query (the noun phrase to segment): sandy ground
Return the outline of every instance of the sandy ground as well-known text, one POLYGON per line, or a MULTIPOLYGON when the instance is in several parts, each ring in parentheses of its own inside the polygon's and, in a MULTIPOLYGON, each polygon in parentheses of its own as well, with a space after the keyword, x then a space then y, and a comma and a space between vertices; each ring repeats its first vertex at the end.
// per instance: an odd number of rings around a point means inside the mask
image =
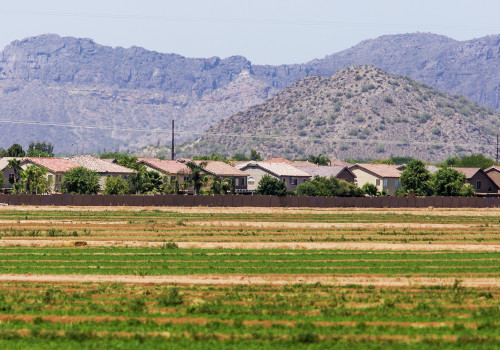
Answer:
MULTIPOLYGON (((193 249, 297 249, 301 250, 314 249, 349 250, 387 250, 420 251, 437 251, 442 250, 465 251, 485 251, 496 252, 500 251, 500 244, 491 244, 477 243, 459 244, 455 243, 443 244, 401 243, 394 243, 344 242, 285 242, 281 243, 275 242, 177 242, 178 248, 193 249)), ((35 239, 31 240, 21 239, 2 239, 0 242, 0 247, 14 246, 27 247, 49 247, 47 246, 60 247, 87 246, 94 247, 162 247, 166 242, 136 241, 122 241, 104 240, 100 241, 84 240, 63 240, 35 239)))
POLYGON ((360 223, 356 222, 348 223, 328 223, 306 222, 259 222, 237 221, 186 221, 185 225, 217 226, 221 227, 228 226, 260 228, 281 228, 279 227, 288 228, 364 228, 368 229, 393 228, 406 228, 421 229, 425 228, 446 229, 460 229, 480 226, 476 223, 472 222, 469 224, 443 224, 407 223, 360 223))
MULTIPOLYGON (((258 285, 262 284, 279 285, 302 283, 312 284, 317 283, 332 285, 346 285, 350 284, 398 287, 440 285, 452 286, 455 282, 456 278, 398 277, 360 276, 348 277, 334 277, 326 275, 276 275, 272 274, 260 275, 192 275, 148 276, 106 275, 34 275, 9 274, 0 276, 0 281, 35 282, 69 282, 73 283, 86 282, 102 283, 107 282, 146 284, 153 283, 201 284, 214 284, 233 285, 247 284, 258 285)), ((500 278, 462 278, 459 285, 469 287, 500 287, 500 278)))
POLYGON ((244 214, 249 213, 295 213, 334 214, 368 213, 379 214, 385 214, 389 213, 400 214, 427 215, 434 215, 447 216, 451 215, 472 216, 493 216, 500 217, 500 208, 458 208, 454 209, 446 208, 404 208, 400 209, 392 208, 288 208, 234 207, 136 207, 116 206, 96 207, 58 206, 0 206, 0 211, 7 210, 29 211, 42 210, 65 211, 158 211, 188 213, 240 213, 244 214))

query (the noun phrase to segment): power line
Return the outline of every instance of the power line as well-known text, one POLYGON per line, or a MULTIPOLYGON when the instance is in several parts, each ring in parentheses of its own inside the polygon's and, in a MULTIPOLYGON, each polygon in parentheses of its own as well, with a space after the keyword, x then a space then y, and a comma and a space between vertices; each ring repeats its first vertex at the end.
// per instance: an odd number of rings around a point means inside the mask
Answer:
MULTIPOLYGON (((235 133, 223 133, 211 132, 210 136, 241 138, 263 140, 279 140, 290 141, 288 140, 301 141, 308 140, 312 141, 320 139, 324 142, 330 143, 335 142, 374 144, 389 144, 403 146, 413 145, 434 146, 445 146, 443 145, 478 147, 489 147, 489 143, 482 144, 476 143, 427 142, 419 141, 412 141, 408 139, 394 140, 370 139, 361 139, 350 137, 340 138, 336 137, 320 138, 312 136, 307 136, 289 135, 285 136, 275 135, 262 135, 235 133)), ((157 128, 152 129, 148 128, 127 128, 111 126, 85 125, 80 125, 65 123, 44 122, 34 121, 24 121, 0 120, 0 123, 57 127, 76 128, 94 130, 141 132, 163 134, 171 132, 167 129, 157 128)), ((202 131, 199 132, 180 130, 176 129, 175 133, 188 136, 201 136, 206 134, 202 131)))

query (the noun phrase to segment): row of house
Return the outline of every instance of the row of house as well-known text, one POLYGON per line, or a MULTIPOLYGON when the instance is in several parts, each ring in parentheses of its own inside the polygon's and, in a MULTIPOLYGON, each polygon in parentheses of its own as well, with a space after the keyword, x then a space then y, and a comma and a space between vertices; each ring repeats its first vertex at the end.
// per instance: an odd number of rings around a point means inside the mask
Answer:
MULTIPOLYGON (((203 167, 204 171, 214 177, 215 181, 221 181, 228 178, 232 179, 237 193, 253 193, 264 175, 269 175, 284 181, 289 191, 295 191, 300 184, 316 176, 325 177, 335 177, 357 185, 361 188, 365 183, 370 183, 376 186, 378 191, 393 194, 400 186, 400 176, 406 165, 368 164, 351 164, 340 161, 333 161, 329 166, 320 166, 307 161, 292 161, 281 158, 272 158, 262 161, 251 161, 226 163, 221 161, 193 161, 203 167)), ((48 176, 52 191, 59 192, 65 173, 69 170, 81 166, 97 172, 100 176, 100 183, 102 190, 107 177, 120 177, 124 179, 136 171, 117 164, 115 160, 109 159, 101 159, 90 156, 77 156, 69 158, 42 158, 28 157, 19 159, 21 170, 30 165, 45 167, 48 171, 48 176)), ((485 195, 500 194, 500 166, 493 166, 485 170, 478 168, 454 168, 463 172, 478 194, 485 195)), ((189 159, 171 160, 164 160, 153 158, 138 158, 138 163, 144 166, 147 170, 157 172, 171 180, 175 180, 181 185, 190 179, 191 170, 186 164, 189 159)), ((16 170, 7 166, 12 158, 0 158, 0 169, 3 173, 5 185, 4 191, 10 191, 16 170)), ((438 167, 428 166, 430 173, 437 171, 438 167)))

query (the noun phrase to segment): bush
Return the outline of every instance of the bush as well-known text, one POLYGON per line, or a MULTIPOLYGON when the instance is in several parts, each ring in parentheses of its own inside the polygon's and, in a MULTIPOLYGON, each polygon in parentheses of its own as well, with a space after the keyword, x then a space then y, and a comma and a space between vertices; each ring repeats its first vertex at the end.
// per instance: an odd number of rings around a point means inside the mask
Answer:
POLYGON ((76 168, 69 170, 66 174, 63 181, 62 188, 63 193, 86 194, 97 194, 100 190, 99 179, 99 175, 97 172, 89 170, 81 166, 76 168))
POLYGON ((297 195, 302 196, 331 196, 354 197, 358 197, 364 194, 362 190, 357 187, 353 184, 340 179, 334 177, 328 178, 316 176, 314 179, 303 183, 297 186, 297 195))
POLYGON ((269 195, 284 196, 287 194, 287 190, 285 182, 269 175, 264 175, 260 181, 256 190, 254 194, 261 195, 269 195))
POLYGON ((371 196, 376 196, 378 192, 376 185, 369 183, 367 183, 363 185, 361 189, 368 195, 371 196))
POLYGON ((106 180, 105 184, 105 188, 103 193, 109 195, 125 195, 130 193, 130 189, 129 184, 120 177, 108 177, 106 180))

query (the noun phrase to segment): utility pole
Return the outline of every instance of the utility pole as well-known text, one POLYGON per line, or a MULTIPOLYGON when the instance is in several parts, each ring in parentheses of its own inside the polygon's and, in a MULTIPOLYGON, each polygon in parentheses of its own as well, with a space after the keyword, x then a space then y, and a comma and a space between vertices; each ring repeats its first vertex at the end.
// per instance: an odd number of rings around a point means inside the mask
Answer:
POLYGON ((499 160, 499 155, 500 151, 499 144, 499 134, 497 134, 497 142, 496 157, 496 161, 498 164, 499 160))
POLYGON ((174 138, 174 120, 172 120, 172 136, 171 153, 171 160, 175 160, 174 154, 175 155, 174 149, 175 145, 174 138))

